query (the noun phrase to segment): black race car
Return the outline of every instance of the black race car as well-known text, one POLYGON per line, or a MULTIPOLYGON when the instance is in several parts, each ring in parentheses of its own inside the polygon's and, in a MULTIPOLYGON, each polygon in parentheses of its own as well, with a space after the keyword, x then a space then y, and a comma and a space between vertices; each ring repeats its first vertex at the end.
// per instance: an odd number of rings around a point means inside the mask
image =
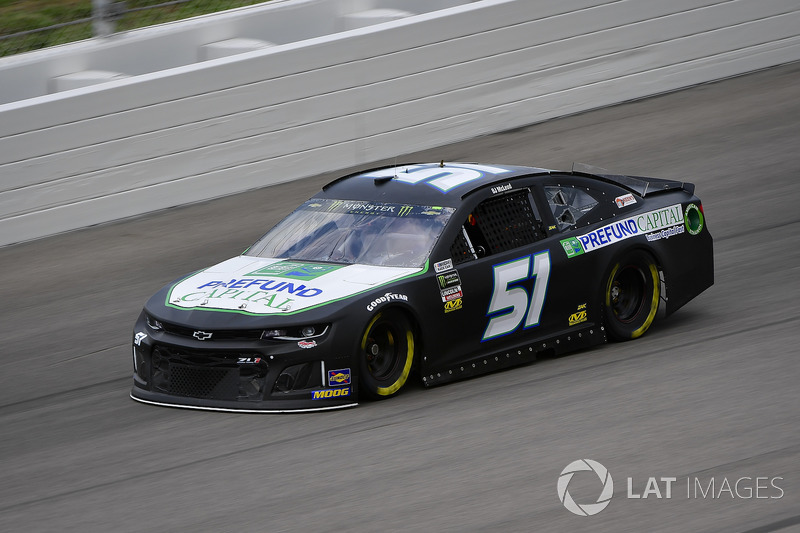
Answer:
POLYGON ((325 410, 353 406, 362 398, 386 398, 398 394, 413 373, 428 387, 596 344, 640 337, 652 324, 662 301, 667 316, 713 284, 712 238, 706 226, 702 206, 691 183, 584 171, 561 172, 529 167, 464 163, 396 165, 357 173, 335 180, 281 221, 241 255, 189 275, 161 289, 146 304, 133 330, 134 399, 145 403, 203 409, 268 412, 325 410))

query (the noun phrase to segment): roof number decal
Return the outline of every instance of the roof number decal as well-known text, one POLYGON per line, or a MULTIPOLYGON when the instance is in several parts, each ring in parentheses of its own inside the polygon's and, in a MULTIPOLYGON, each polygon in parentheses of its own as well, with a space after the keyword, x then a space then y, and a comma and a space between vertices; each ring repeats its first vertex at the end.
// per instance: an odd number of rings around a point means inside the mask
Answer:
POLYGON ((425 165, 412 165, 388 168, 363 174, 360 177, 372 178, 393 177, 397 181, 415 185, 419 183, 424 183, 445 193, 457 187, 481 178, 486 174, 496 175, 511 172, 507 169, 483 165, 460 163, 456 165, 435 166, 425 165))

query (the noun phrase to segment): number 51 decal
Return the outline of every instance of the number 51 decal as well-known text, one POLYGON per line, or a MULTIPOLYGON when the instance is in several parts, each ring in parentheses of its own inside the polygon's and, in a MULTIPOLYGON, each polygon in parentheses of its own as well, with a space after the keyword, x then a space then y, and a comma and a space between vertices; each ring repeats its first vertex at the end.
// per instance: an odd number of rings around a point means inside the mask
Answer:
POLYGON ((483 341, 512 333, 524 322, 524 329, 538 326, 545 300, 550 271, 550 263, 549 250, 540 253, 493 266, 493 289, 489 307, 486 314, 490 319, 482 338, 483 341), (535 277, 531 296, 523 286, 512 286, 535 277))

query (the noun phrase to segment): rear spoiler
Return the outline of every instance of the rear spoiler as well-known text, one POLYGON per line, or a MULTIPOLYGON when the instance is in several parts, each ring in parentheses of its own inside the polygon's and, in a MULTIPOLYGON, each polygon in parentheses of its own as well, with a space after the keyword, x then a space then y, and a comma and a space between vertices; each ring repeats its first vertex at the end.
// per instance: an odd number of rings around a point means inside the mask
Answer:
POLYGON ((617 185, 636 193, 642 197, 652 194, 674 190, 683 190, 690 194, 694 194, 695 185, 691 183, 665 179, 645 177, 621 175, 614 174, 599 168, 577 163, 573 165, 572 174, 582 176, 591 177, 617 185))

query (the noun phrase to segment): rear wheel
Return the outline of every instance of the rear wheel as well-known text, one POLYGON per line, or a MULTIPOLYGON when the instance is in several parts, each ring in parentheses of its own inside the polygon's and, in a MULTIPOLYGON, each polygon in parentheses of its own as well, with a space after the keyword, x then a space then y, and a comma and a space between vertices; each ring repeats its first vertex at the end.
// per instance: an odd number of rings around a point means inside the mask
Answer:
POLYGON ((408 380, 415 354, 416 346, 414 334, 410 320, 400 310, 391 309, 378 312, 369 322, 362 336, 359 349, 360 379, 360 391, 373 399, 381 399, 391 397, 398 393, 408 380))
POLYGON ((636 250, 626 255, 614 265, 606 280, 604 297, 605 323, 609 336, 616 340, 628 340, 637 338, 644 334, 654 321, 658 309, 660 294, 660 284, 658 268, 651 255, 641 250, 636 250))

